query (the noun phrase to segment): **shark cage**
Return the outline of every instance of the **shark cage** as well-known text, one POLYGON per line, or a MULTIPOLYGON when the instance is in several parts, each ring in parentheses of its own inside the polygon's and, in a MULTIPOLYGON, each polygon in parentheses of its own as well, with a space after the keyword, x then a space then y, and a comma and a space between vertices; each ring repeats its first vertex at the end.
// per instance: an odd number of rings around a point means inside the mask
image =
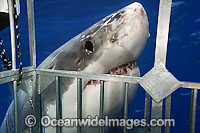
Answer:
MULTIPOLYGON (((171 110, 171 93, 180 88, 190 88, 191 90, 190 112, 189 121, 189 132, 194 133, 195 131, 196 108, 197 98, 197 93, 200 88, 200 83, 188 82, 183 82, 178 80, 167 70, 166 65, 166 58, 168 39, 169 26, 172 0, 160 0, 159 9, 156 43, 155 58, 154 67, 142 77, 136 77, 119 75, 99 74, 86 73, 70 71, 55 70, 37 69, 36 66, 36 43, 35 38, 34 7, 33 0, 27 0, 28 23, 29 35, 30 63, 31 65, 22 69, 23 74, 22 81, 20 88, 26 92, 32 97, 34 109, 35 110, 33 114, 36 116, 36 119, 40 119, 44 113, 43 106, 43 97, 42 93, 45 89, 52 81, 56 81, 56 119, 62 118, 62 102, 60 86, 61 86, 61 78, 65 77, 76 78, 77 80, 77 118, 82 118, 82 78, 86 78, 96 80, 100 80, 100 97, 99 118, 104 118, 104 81, 108 81, 123 82, 124 84, 124 94, 124 119, 128 119, 128 87, 129 83, 137 83, 141 85, 146 91, 145 98, 145 102, 144 117, 148 122, 153 118, 157 119, 163 117, 162 110, 165 109, 165 118, 170 118, 171 110), (165 107, 163 107, 163 102, 165 102, 165 107), (150 97, 152 97, 152 103, 150 97)), ((15 39, 14 20, 13 11, 12 0, 8 0, 9 10, 10 26, 11 36, 12 58, 12 70, 0 72, 0 84, 11 82, 13 82, 14 97, 15 111, 15 132, 18 133, 18 126, 19 124, 18 111, 17 84, 19 69, 16 69, 16 58, 15 39)), ((29 130, 32 132, 45 132, 45 129, 42 127, 40 121, 34 127, 29 130)), ((149 128, 151 129, 150 132, 155 133, 161 133, 162 127, 145 127, 145 132, 149 132, 149 128)), ((171 127, 167 126, 163 128, 165 133, 169 133, 171 127)), ((56 127, 56 132, 58 133, 62 132, 62 127, 56 127)), ((81 133, 81 127, 77 127, 77 132, 81 133)), ((103 126, 98 132, 103 133, 104 131, 103 126)), ((123 133, 129 132, 124 126, 123 133)))

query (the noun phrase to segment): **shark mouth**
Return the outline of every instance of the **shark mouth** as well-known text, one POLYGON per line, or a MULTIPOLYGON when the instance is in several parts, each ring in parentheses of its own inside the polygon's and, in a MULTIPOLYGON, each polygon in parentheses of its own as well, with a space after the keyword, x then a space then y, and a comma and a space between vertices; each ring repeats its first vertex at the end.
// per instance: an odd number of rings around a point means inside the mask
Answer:
MULTIPOLYGON (((113 69, 108 71, 109 72, 103 73, 106 74, 119 75, 134 76, 138 76, 140 75, 138 66, 137 65, 136 61, 132 61, 134 62, 130 62, 127 64, 122 65, 117 67, 113 69)), ((86 86, 89 85, 93 85, 97 86, 95 85, 100 84, 100 81, 98 80, 90 80, 86 85, 86 86)))

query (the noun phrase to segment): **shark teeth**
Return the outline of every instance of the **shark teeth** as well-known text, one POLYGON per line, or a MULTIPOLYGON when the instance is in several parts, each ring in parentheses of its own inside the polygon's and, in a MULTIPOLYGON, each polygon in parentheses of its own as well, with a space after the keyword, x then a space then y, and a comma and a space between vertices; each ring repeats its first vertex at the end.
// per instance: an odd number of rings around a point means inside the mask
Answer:
POLYGON ((97 86, 95 85, 100 84, 100 81, 99 80, 91 80, 86 84, 89 85, 94 85, 97 86))
MULTIPOLYGON (((137 63, 135 62, 129 62, 128 64, 119 66, 119 67, 113 69, 106 73, 106 74, 119 75, 135 76, 138 76, 139 74, 139 70, 137 66, 137 63)), ((97 86, 95 85, 100 84, 100 81, 98 80, 91 80, 85 85, 93 85, 97 86)))
POLYGON ((125 65, 122 65, 116 68, 111 70, 107 73, 105 74, 123 75, 130 75, 135 76, 135 74, 133 75, 134 74, 130 74, 132 73, 138 68, 136 62, 131 62, 125 65))

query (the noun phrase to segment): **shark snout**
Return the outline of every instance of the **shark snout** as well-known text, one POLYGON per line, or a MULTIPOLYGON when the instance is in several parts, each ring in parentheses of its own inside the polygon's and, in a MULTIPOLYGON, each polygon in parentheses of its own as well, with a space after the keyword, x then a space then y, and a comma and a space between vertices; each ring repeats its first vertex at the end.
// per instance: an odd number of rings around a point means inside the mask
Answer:
POLYGON ((143 8, 142 4, 138 3, 139 2, 135 2, 127 6, 127 8, 143 8))
POLYGON ((129 5, 125 8, 126 12, 128 18, 131 18, 127 20, 133 19, 144 20, 146 21, 147 19, 147 15, 145 10, 143 6, 141 6, 143 5, 137 2, 135 2, 129 5))
POLYGON ((145 10, 141 4, 136 2, 135 6, 133 10, 134 13, 138 13, 139 15, 140 16, 145 17, 146 15, 146 14, 145 10))

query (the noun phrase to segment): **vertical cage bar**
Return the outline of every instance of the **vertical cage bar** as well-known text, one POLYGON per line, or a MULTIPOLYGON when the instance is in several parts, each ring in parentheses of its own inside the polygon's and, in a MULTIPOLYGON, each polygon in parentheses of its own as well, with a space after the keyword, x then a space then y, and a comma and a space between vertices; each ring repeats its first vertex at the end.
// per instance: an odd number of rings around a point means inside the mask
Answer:
MULTIPOLYGON (((171 109, 171 95, 169 95, 165 100, 165 119, 170 119, 171 109)), ((170 133, 170 127, 169 126, 165 126, 165 130, 164 128, 165 132, 166 133, 170 133)))
MULTIPOLYGON (((36 50, 35 33, 35 28, 34 11, 34 0, 27 0, 27 8, 28 24, 29 38, 29 42, 30 58, 30 65, 33 66, 34 70, 36 67, 36 50)), ((39 117, 40 110, 41 112, 40 107, 37 103, 39 103, 41 99, 39 99, 39 95, 38 94, 40 90, 38 90, 36 84, 37 84, 36 80, 37 80, 36 72, 35 70, 33 77, 33 88, 32 93, 33 91, 32 95, 34 103, 34 112, 33 112, 35 116, 37 119, 37 120, 41 119, 39 117)), ((36 132, 41 132, 39 130, 40 125, 39 124, 35 124, 37 125, 35 126, 33 131, 36 132)))
POLYGON ((34 10, 34 0, 27 0, 27 7, 28 21, 28 25, 29 37, 29 41, 30 57, 30 65, 34 67, 35 69, 36 67, 36 48, 35 33, 35 25, 34 10))
MULTIPOLYGON (((42 118, 45 114, 44 105, 44 93, 41 93, 41 116, 42 118)), ((45 126, 44 128, 41 124, 42 128, 42 133, 45 133, 45 126)))
POLYGON ((18 124, 19 126, 18 121, 18 103, 17 90, 17 81, 13 81, 14 97, 14 101, 15 113, 15 133, 18 133, 18 124))
MULTIPOLYGON (((39 104, 38 102, 39 106, 38 104, 39 108, 39 114, 38 112, 39 116, 39 119, 41 119, 42 115, 42 95, 40 89, 41 91, 41 85, 40 87, 41 82, 40 75, 37 75, 37 87, 39 95, 38 93, 39 104)), ((42 128, 41 121, 38 121, 39 125, 38 123, 39 127, 37 128, 39 128, 39 132, 42 133, 42 128)))
MULTIPOLYGON (((42 118, 45 114, 44 107, 44 93, 41 93, 41 76, 39 75, 37 75, 37 83, 39 95, 39 98, 40 102, 39 100, 40 106, 38 107, 40 107, 39 111, 40 111, 39 115, 40 113, 40 117, 39 117, 41 121, 41 117, 42 118)), ((40 120, 39 122, 39 126, 40 130, 39 129, 40 133, 45 133, 45 127, 43 127, 40 120)))
MULTIPOLYGON (((9 17, 10 22, 10 26, 11 40, 11 44, 12 60, 12 69, 16 69, 16 54, 15 39, 15 35, 14 20, 14 11, 13 2, 12 0, 8 0, 9 17)), ((15 117, 15 133, 18 133, 18 105, 17 90, 17 81, 13 81, 13 85, 14 97, 14 101, 15 117)))
MULTIPOLYGON (((160 119, 162 118, 162 113, 163 101, 159 102, 161 103, 156 103, 153 99, 152 101, 152 105, 151 118, 153 119, 157 119, 155 120, 160 119)), ((156 127, 151 127, 151 132, 154 133, 161 133, 161 127, 155 126, 156 127)))
MULTIPOLYGON (((57 119, 62 119, 62 97, 61 82, 61 77, 56 76, 56 119, 59 120, 57 119)), ((58 127, 57 125, 56 129, 56 133, 61 133, 62 131, 62 127, 58 127)))
MULTIPOLYGON (((104 117, 104 81, 101 80, 100 83, 100 104, 99 115, 100 119, 103 119, 104 117)), ((104 127, 100 127, 99 131, 100 133, 104 133, 104 127)))
POLYGON ((16 54, 15 39, 15 35, 14 20, 14 12, 13 1, 12 0, 8 0, 9 15, 10 25, 11 40, 11 45, 12 59, 12 69, 16 69, 16 54))
POLYGON ((41 103, 41 94, 38 94, 38 98, 39 100, 38 105, 39 103, 38 107, 39 105, 39 111, 38 115, 39 115, 38 117, 39 119, 38 123, 39 127, 38 125, 39 130, 38 128, 39 133, 42 133, 42 128, 41 121, 40 121, 42 116, 42 112, 41 107, 42 106, 41 103))
MULTIPOLYGON (((82 79, 81 78, 77 78, 77 119, 82 119, 82 79)), ((81 128, 79 124, 77 128, 77 133, 81 133, 81 128)))
MULTIPOLYGON (((124 96, 124 119, 127 120, 128 118, 128 93, 129 83, 125 83, 125 87, 124 96)), ((123 129, 123 133, 127 133, 127 130, 126 125, 123 129)))
MULTIPOLYGON (((40 103, 40 99, 41 101, 40 96, 40 88, 38 90, 38 84, 39 86, 40 87, 39 83, 41 82, 37 79, 39 78, 37 74, 35 73, 37 72, 34 72, 32 78, 33 82, 32 84, 33 88, 32 92, 33 104, 34 109, 33 112, 34 117, 35 115, 36 120, 40 120, 40 111, 41 113, 40 105, 41 107, 40 103)), ((37 122, 35 126, 33 127, 32 128, 32 133, 37 133, 41 131, 40 127, 40 125, 41 127, 40 122, 37 122)))
POLYGON ((159 11, 158 21, 157 30, 156 43, 155 60, 155 64, 153 65, 164 64, 165 66, 166 62, 167 46, 168 40, 169 26, 171 10, 171 6, 172 0, 160 0, 159 11))
MULTIPOLYGON (((146 122, 149 123, 149 119, 150 117, 149 112, 150 114, 150 96, 146 91, 145 96, 145 104, 144 115, 144 119, 146 119, 146 122)), ((145 129, 145 133, 149 132, 148 131, 148 126, 146 126, 145 129)))
POLYGON ((189 133, 195 133, 195 129, 196 117, 196 111, 197 97, 197 91, 199 90, 195 89, 191 89, 191 96, 190 105, 190 109, 189 124, 189 133))

